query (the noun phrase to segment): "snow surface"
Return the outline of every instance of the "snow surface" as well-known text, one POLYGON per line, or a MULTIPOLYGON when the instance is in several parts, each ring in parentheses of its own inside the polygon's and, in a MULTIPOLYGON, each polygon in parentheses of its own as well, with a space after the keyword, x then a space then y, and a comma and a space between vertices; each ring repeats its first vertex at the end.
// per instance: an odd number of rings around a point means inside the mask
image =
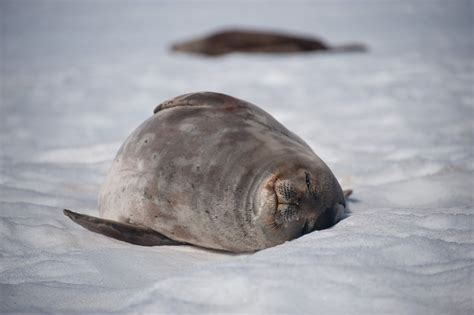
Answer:
POLYGON ((1 1, 0 215, 0 312, 42 312, 209 313, 436 314, 472 314, 474 310, 473 156, 474 84, 473 1, 391 1, 203 2, 91 2, 9 1, 1 1), (148 248, 126 244, 85 230, 62 215, 61 209, 65 207, 97 216, 96 204, 99 187, 120 144, 131 131, 150 115, 157 103, 184 93, 203 90, 224 92, 259 105, 308 142, 334 172, 344 187, 355 189, 347 218, 332 228, 250 255, 232 255, 185 246, 148 248), (356 41, 367 43, 371 50, 365 54, 320 54, 269 56, 231 55, 216 59, 169 53, 170 43, 232 25, 263 27, 321 36, 334 44, 356 41))

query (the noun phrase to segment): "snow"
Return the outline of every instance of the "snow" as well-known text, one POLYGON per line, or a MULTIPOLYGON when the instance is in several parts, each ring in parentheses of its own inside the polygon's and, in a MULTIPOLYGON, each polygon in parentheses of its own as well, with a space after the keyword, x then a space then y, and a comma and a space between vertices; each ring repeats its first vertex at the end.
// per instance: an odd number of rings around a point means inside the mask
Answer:
POLYGON ((474 180, 473 3, 469 1, 340 1, 262 2, 111 2, 0 1, 1 41, 0 184, 0 312, 93 312, 116 311, 123 313, 232 313, 239 314, 284 313, 363 314, 468 314, 474 312, 474 180), (97 194, 115 153, 128 134, 151 114, 156 104, 180 94, 203 90, 227 93, 259 105, 308 142, 334 172, 344 187, 355 189, 346 218, 331 229, 315 232, 290 242, 250 255, 233 255, 186 246, 147 248, 124 243, 84 230, 61 214, 63 207, 97 216, 97 194), (170 53, 167 48, 174 42, 232 25, 285 30, 322 37, 334 44, 356 41, 368 44, 370 51, 364 54, 314 54, 277 56, 236 54, 216 59, 170 53))

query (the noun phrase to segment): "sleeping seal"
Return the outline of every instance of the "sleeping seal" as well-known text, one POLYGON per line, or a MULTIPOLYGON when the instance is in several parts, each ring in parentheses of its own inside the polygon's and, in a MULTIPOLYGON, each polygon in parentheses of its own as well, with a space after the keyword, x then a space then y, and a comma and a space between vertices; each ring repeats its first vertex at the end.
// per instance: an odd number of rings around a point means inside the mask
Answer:
POLYGON ((366 51, 366 47, 361 44, 349 44, 333 47, 316 38, 297 36, 275 32, 236 29, 234 30, 228 30, 217 32, 205 37, 179 43, 173 45, 171 50, 213 56, 218 56, 234 52, 253 53, 284 53, 307 52, 321 51, 342 52, 361 52, 366 51))
POLYGON ((306 143, 257 106, 227 95, 210 92, 202 92, 183 95, 160 104, 154 111, 154 115, 141 124, 128 138, 119 150, 103 185, 99 197, 99 210, 101 219, 64 210, 65 214, 77 223, 90 230, 124 241, 141 245, 164 245, 191 244, 207 248, 235 252, 252 252, 283 243, 315 230, 327 228, 339 221, 345 209, 345 197, 338 182, 328 167, 311 149, 306 143))

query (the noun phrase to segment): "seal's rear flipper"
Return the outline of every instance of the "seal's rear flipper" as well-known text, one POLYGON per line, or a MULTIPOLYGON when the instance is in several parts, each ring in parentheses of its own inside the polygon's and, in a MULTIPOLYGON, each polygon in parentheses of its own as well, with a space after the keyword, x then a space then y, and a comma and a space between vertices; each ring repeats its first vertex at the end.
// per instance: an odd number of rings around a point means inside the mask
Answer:
POLYGON ((338 52, 367 52, 368 50, 367 46, 366 46, 363 44, 358 43, 354 43, 352 44, 348 44, 337 46, 331 47, 330 46, 329 51, 340 53, 338 52))
POLYGON ((132 224, 119 222, 90 216, 73 212, 64 208, 64 214, 76 223, 91 231, 101 234, 126 242, 138 245, 147 246, 170 245, 183 245, 186 243, 175 241, 151 229, 132 224))
POLYGON ((349 190, 343 190, 344 197, 347 199, 353 192, 353 190, 351 189, 347 189, 349 190))

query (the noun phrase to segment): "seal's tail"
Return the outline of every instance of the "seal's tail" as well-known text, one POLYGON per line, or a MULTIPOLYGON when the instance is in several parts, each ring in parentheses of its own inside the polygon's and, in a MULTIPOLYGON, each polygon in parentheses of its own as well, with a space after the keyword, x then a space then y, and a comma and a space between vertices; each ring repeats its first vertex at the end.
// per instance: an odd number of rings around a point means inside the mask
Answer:
POLYGON ((147 246, 170 245, 183 245, 184 243, 173 240, 151 229, 144 227, 132 224, 114 221, 81 214, 65 209, 62 212, 73 221, 78 224, 91 231, 101 234, 126 242, 138 245, 147 246))
POLYGON ((332 52, 367 52, 368 50, 367 46, 363 44, 358 43, 354 43, 352 44, 346 44, 338 46, 331 47, 329 50, 332 52))

